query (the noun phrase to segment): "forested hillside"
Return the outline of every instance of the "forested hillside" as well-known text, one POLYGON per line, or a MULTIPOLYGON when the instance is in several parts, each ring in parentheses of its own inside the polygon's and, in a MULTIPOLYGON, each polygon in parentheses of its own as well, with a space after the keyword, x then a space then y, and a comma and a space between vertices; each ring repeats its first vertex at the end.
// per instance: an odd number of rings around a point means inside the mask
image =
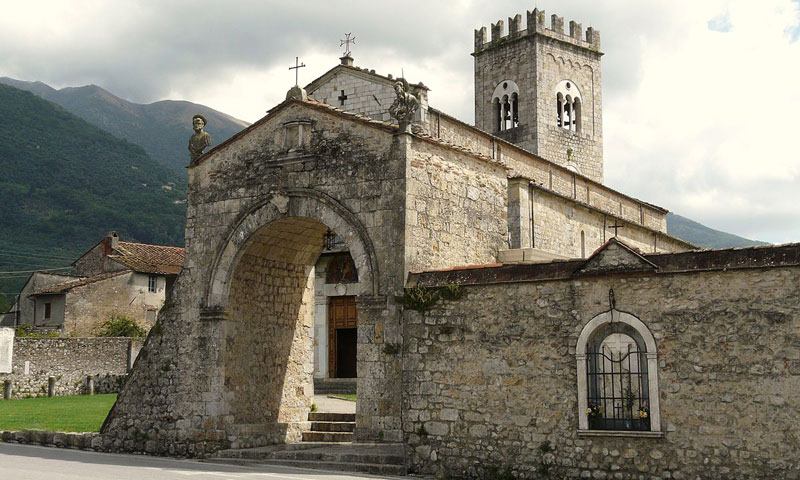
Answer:
POLYGON ((110 230, 117 230, 123 240, 170 245, 182 245, 185 213, 185 181, 175 172, 154 161, 138 146, 116 137, 71 114, 62 108, 25 91, 0 84, 0 271, 0 292, 15 292, 27 275, 13 276, 5 272, 64 265, 98 241, 110 230))
POLYGON ((700 247, 707 248, 718 248, 739 247, 763 245, 767 245, 769 243, 752 240, 735 235, 710 228, 692 220, 670 212, 667 217, 667 230, 669 234, 690 242, 700 247))
POLYGON ((182 101, 165 100, 145 105, 131 102, 120 98, 100 87, 93 85, 55 89, 41 82, 29 82, 2 77, 0 83, 29 91, 64 108, 71 113, 116 136, 141 146, 152 159, 176 172, 185 183, 187 175, 185 167, 189 160, 187 148, 188 138, 192 134, 191 119, 194 114, 203 114, 208 122, 206 129, 212 136, 213 145, 219 144, 249 124, 203 105, 182 101))

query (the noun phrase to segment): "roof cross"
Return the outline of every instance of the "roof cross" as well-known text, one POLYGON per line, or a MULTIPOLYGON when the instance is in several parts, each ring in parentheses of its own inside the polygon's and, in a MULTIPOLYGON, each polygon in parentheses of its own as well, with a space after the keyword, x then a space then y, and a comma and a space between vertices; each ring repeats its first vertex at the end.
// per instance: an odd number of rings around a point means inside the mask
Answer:
POLYGON ((614 224, 607 227, 610 229, 614 229, 614 237, 617 237, 618 231, 618 229, 623 228, 624 228, 624 225, 619 225, 616 220, 615 220, 614 224))
POLYGON ((343 56, 350 56, 350 43, 354 44, 356 39, 356 37, 351 37, 351 33, 346 33, 345 36, 345 40, 340 40, 340 46, 345 46, 346 48, 344 53, 343 56))
POLYGON ((302 68, 306 66, 304 63, 299 63, 299 57, 296 57, 296 62, 294 67, 289 67, 289 70, 295 69, 296 77, 296 86, 299 86, 299 68, 302 68))

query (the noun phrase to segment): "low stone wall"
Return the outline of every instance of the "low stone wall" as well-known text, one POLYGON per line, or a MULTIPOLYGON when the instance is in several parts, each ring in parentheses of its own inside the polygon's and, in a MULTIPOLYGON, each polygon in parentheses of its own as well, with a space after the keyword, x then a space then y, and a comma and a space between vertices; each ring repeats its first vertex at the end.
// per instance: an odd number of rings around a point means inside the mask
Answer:
POLYGON ((403 421, 411 467, 415 472, 462 478, 493 478, 490 472, 511 470, 516 478, 673 479, 730 479, 751 478, 796 479, 800 470, 800 396, 800 267, 659 275, 584 277, 568 280, 465 286, 462 299, 439 303, 426 313, 404 312, 403 388, 403 421), (639 318, 654 335, 658 353, 658 382, 662 432, 658 435, 581 434, 579 425, 576 347, 581 330, 592 318, 608 309, 610 288, 615 292, 616 308, 639 318))
POLYGON ((117 393, 121 388, 129 369, 135 359, 142 344, 142 340, 127 338, 39 338, 19 337, 14 339, 13 368, 11 374, 0 374, 0 385, 8 380, 12 382, 11 398, 39 397, 48 395, 49 377, 55 378, 54 389, 55 396, 79 395, 88 393, 87 376, 94 376, 94 393, 117 393))
POLYGON ((86 450, 105 451, 103 437, 97 433, 76 433, 54 432, 35 430, 22 430, 18 431, 0 431, 0 441, 7 443, 14 443, 86 450))

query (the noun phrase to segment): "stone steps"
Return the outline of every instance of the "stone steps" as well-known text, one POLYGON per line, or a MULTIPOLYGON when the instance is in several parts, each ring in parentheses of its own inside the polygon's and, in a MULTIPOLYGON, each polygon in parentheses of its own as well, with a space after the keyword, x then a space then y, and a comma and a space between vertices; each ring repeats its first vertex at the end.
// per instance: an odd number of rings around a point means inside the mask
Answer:
POLYGON ((314 381, 314 391, 316 395, 337 394, 357 394, 357 378, 327 378, 329 379, 316 378, 314 381))
POLYGON ((217 458, 205 460, 208 463, 214 463, 234 465, 266 465, 283 466, 316 470, 327 470, 347 472, 353 472, 382 475, 386 475, 405 476, 407 472, 405 465, 377 464, 371 464, 344 462, 322 462, 314 460, 265 459, 256 461, 239 459, 226 459, 217 458))
POLYGON ((308 420, 312 422, 350 422, 355 423, 356 419, 355 414, 347 413, 335 413, 317 412, 313 412, 309 414, 308 420))
POLYGON ((330 422, 316 421, 311 424, 311 431, 332 432, 353 432, 356 425, 352 422, 330 422))
POLYGON ((349 432, 330 432, 310 431, 302 432, 302 442, 322 442, 345 443, 353 442, 353 433, 349 432))
POLYGON ((302 442, 353 442, 353 432, 355 428, 355 414, 319 412, 309 413, 310 431, 302 431, 302 442))
POLYGON ((387 475, 406 475, 404 448, 401 444, 369 444, 306 442, 298 444, 277 445, 258 448, 220 451, 211 458, 203 460, 207 462, 242 465, 251 465, 255 464, 276 465, 313 469, 319 469, 387 475))

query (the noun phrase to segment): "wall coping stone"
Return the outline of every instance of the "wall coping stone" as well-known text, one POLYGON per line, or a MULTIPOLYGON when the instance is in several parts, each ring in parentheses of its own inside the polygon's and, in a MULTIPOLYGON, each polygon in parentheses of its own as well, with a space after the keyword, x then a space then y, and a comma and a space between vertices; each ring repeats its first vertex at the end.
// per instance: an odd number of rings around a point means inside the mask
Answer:
MULTIPOLYGON (((711 271, 725 271, 760 268, 780 268, 800 266, 800 243, 711 250, 702 250, 672 253, 642 254, 645 259, 658 267, 652 271, 613 271, 598 273, 598 275, 645 276, 667 275, 711 271)), ((474 265, 466 267, 454 267, 442 270, 433 270, 409 273, 406 287, 434 287, 454 284, 463 285, 478 285, 523 282, 560 281, 573 279, 576 272, 587 262, 586 258, 574 260, 556 260, 539 263, 474 265)))

